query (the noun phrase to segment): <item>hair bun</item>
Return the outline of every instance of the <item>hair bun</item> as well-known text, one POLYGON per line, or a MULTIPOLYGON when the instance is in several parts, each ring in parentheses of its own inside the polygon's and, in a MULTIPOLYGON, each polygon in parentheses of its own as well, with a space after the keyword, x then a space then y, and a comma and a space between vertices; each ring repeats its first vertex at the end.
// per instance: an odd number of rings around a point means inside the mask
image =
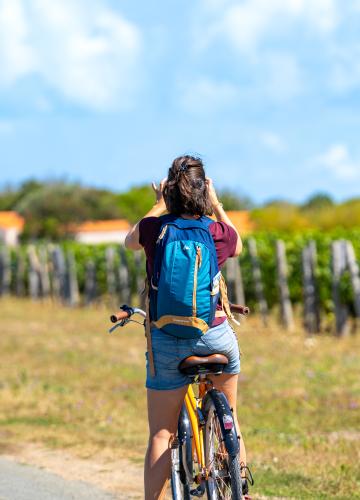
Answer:
POLYGON ((183 172, 187 171, 188 167, 187 162, 186 164, 186 160, 184 160, 181 164, 179 170, 179 172, 183 172))
POLYGON ((200 190, 204 188, 204 181, 200 178, 196 178, 198 179, 193 180, 192 183, 194 189, 198 189, 200 190))
POLYGON ((184 155, 174 159, 168 173, 168 179, 163 192, 166 205, 169 213, 180 216, 184 214, 194 215, 198 216, 203 215, 211 215, 213 212, 205 182, 205 173, 203 164, 201 158, 188 155, 184 155))

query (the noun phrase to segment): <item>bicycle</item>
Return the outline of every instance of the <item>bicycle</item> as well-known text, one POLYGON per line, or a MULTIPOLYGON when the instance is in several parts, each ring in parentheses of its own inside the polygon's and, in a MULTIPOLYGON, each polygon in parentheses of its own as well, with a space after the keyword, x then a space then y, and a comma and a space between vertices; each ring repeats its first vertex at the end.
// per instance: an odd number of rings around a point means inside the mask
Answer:
MULTIPOLYGON (((240 464, 239 456, 240 452, 240 440, 237 433, 232 411, 224 394, 213 387, 213 383, 207 375, 220 375, 229 361, 225 356, 219 353, 206 356, 190 356, 181 361, 178 369, 183 373, 191 377, 192 382, 189 386, 180 412, 177 433, 171 444, 171 491, 173 500, 189 500, 193 497, 201 497, 206 493, 208 499, 214 500, 223 499, 242 500, 248 489, 248 483, 253 484, 253 480, 250 470, 244 464, 240 464), (194 390, 193 385, 198 385, 198 395, 194 390)), ((141 309, 123 305, 118 313, 109 318, 115 324, 108 332, 112 333, 116 328, 124 326, 131 321, 145 326, 146 313, 141 309), (137 321, 131 318, 136 313, 144 318, 143 322, 137 321)), ((232 312, 244 315, 249 314, 249 309, 245 306, 230 304, 230 308, 232 312)))

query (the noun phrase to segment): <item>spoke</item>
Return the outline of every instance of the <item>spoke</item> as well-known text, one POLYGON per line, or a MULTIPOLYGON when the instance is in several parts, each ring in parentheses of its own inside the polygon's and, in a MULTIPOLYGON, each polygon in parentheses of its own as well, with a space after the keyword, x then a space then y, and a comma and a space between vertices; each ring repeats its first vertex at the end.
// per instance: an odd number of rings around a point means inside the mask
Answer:
POLYGON ((210 468, 214 473, 215 481, 218 492, 221 499, 227 500, 227 499, 231 500, 232 495, 231 491, 230 478, 228 469, 227 456, 226 450, 222 438, 222 434, 218 419, 215 414, 213 414, 210 421, 210 459, 210 468))

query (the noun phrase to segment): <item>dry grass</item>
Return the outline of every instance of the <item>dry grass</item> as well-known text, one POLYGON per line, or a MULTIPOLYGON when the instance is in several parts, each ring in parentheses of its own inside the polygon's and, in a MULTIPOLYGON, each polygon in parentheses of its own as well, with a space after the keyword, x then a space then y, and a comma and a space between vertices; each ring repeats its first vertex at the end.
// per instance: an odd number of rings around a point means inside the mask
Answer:
MULTIPOLYGON (((143 458, 147 436, 146 409, 144 382, 144 358, 145 342, 142 329, 130 326, 111 337, 107 333, 109 311, 105 308, 73 310, 47 304, 1 299, 0 304, 1 331, 0 344, 2 359, 0 374, 0 443, 3 450, 17 442, 38 442, 50 447, 67 448, 82 457, 100 454, 109 458, 121 456, 140 462, 143 458)), ((253 318, 240 329, 240 342, 243 350, 241 379, 239 389, 239 413, 250 460, 257 483, 253 491, 272 497, 315 498, 359 498, 360 475, 358 466, 360 459, 360 336, 339 340, 329 337, 306 340, 302 333, 286 334, 274 328, 264 331, 253 318)))

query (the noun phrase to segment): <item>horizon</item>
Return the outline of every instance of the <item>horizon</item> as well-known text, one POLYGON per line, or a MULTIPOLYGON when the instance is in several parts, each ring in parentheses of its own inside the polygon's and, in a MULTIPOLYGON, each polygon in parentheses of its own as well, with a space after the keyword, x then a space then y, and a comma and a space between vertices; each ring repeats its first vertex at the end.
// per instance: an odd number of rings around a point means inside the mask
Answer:
MULTIPOLYGON (((0 183, 0 195, 8 190, 11 191, 15 191, 21 188, 21 186, 29 182, 37 182, 46 185, 53 185, 62 184, 78 186, 87 189, 104 190, 114 194, 118 194, 120 195, 128 192, 132 189, 139 189, 145 187, 151 187, 151 183, 145 183, 131 184, 128 188, 121 190, 117 190, 110 187, 92 184, 88 184, 83 181, 74 179, 73 180, 65 176, 61 177, 55 178, 41 178, 29 177, 13 183, 0 183)), ((225 186, 216 190, 221 194, 225 193, 237 196, 239 199, 249 203, 252 207, 246 210, 277 203, 287 203, 299 206, 306 204, 311 199, 317 196, 327 196, 334 204, 338 205, 349 202, 360 200, 360 195, 341 199, 337 199, 328 192, 320 191, 315 191, 305 198, 301 200, 294 200, 286 197, 280 198, 269 198, 262 201, 258 202, 252 198, 245 192, 238 193, 229 186, 225 186)))

